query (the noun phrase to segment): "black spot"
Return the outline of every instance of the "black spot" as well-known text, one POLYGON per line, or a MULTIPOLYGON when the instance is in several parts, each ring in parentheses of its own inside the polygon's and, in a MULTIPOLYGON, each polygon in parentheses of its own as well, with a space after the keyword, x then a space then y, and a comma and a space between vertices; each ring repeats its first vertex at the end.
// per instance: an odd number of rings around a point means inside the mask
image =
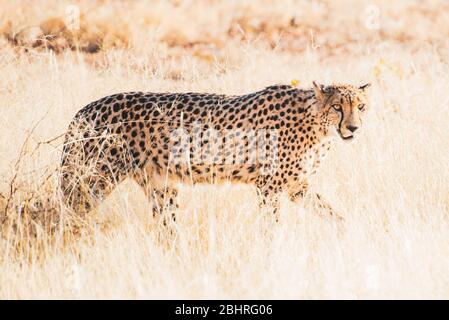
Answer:
POLYGON ((113 110, 114 112, 118 112, 120 109, 120 104, 119 103, 115 103, 113 107, 113 110))

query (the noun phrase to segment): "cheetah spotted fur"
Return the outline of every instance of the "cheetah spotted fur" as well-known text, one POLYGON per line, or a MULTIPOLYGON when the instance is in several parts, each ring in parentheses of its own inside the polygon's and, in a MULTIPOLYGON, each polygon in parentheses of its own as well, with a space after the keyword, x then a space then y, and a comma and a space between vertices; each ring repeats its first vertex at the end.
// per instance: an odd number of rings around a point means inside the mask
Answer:
MULTIPOLYGON (((336 136, 348 141, 353 139, 367 108, 366 85, 358 87, 350 85, 318 85, 314 82, 311 89, 302 89, 287 85, 275 85, 254 93, 238 96, 197 93, 151 93, 135 92, 114 94, 88 104, 76 114, 66 134, 61 166, 61 186, 66 205, 76 211, 89 211, 126 178, 133 178, 141 186, 152 203, 154 212, 169 209, 175 212, 177 207, 177 193, 176 184, 180 182, 192 184, 232 181, 254 185, 258 191, 261 206, 270 206, 277 212, 279 205, 279 195, 285 191, 291 201, 299 202, 307 192, 309 177, 316 172, 336 136)), ((316 195, 323 207, 329 207, 320 196, 316 195)))

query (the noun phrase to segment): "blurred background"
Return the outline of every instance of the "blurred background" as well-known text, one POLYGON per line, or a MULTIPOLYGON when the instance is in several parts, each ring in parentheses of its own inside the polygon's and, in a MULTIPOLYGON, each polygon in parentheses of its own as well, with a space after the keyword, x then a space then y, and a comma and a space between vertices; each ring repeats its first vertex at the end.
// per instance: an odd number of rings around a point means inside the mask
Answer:
POLYGON ((1 44, 22 52, 51 50, 58 53, 68 50, 76 50, 90 55, 89 60, 96 62, 95 55, 112 49, 125 50, 143 58, 156 51, 160 58, 179 59, 188 54, 204 64, 222 64, 233 55, 228 51, 235 47, 250 46, 273 49, 279 52, 301 55, 310 50, 317 51, 322 59, 344 59, 349 54, 365 55, 375 43, 378 47, 386 43, 401 46, 412 52, 428 46, 440 53, 442 57, 447 56, 446 40, 449 33, 449 3, 445 1, 430 0, 366 1, 345 0, 333 1, 285 0, 281 1, 197 0, 107 1, 103 0, 85 1, 1 1, 0 22, 1 44))

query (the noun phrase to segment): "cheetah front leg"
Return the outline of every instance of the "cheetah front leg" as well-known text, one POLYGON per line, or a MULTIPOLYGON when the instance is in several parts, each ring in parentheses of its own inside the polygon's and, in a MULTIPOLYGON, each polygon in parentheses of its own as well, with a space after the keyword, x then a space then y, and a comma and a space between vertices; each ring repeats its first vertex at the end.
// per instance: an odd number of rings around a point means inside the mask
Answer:
POLYGON ((339 220, 343 220, 343 217, 335 211, 332 207, 320 194, 316 193, 311 193, 309 190, 307 181, 303 181, 297 183, 294 187, 290 188, 288 193, 290 201, 297 203, 303 201, 307 198, 309 198, 313 207, 317 207, 327 212, 330 216, 335 218, 339 220))
POLYGON ((305 182, 297 182, 294 186, 289 188, 288 192, 289 200, 295 203, 298 203, 303 200, 308 192, 308 185, 307 181, 303 181, 305 182))
POLYGON ((259 199, 259 207, 262 209, 266 209, 270 210, 275 218, 276 222, 280 221, 279 220, 280 201, 279 200, 280 191, 281 191, 279 186, 276 182, 272 181, 266 182, 268 181, 259 181, 256 185, 259 199))
POLYGON ((153 217, 162 217, 163 225, 166 226, 176 222, 176 211, 179 209, 177 199, 178 192, 175 187, 169 184, 162 184, 157 177, 153 177, 143 172, 139 172, 134 175, 134 179, 142 188, 147 197, 152 204, 153 217))

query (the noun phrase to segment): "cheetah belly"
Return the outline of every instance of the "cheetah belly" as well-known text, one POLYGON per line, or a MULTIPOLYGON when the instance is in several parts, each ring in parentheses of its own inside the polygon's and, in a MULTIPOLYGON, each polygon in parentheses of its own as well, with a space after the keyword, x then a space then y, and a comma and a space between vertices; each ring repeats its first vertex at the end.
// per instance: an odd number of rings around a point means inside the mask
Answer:
POLYGON ((176 144, 177 139, 163 140, 170 134, 170 130, 162 132, 157 130, 159 135, 154 137, 153 141, 146 144, 147 150, 142 150, 142 153, 148 155, 144 170, 149 173, 159 180, 164 180, 176 183, 185 183, 189 184, 204 183, 218 183, 229 182, 250 183, 256 180, 259 173, 259 165, 252 160, 248 161, 248 154, 243 158, 234 157, 226 158, 226 148, 224 151, 219 149, 211 152, 208 145, 204 145, 197 151, 192 151, 190 142, 180 146, 176 144))

